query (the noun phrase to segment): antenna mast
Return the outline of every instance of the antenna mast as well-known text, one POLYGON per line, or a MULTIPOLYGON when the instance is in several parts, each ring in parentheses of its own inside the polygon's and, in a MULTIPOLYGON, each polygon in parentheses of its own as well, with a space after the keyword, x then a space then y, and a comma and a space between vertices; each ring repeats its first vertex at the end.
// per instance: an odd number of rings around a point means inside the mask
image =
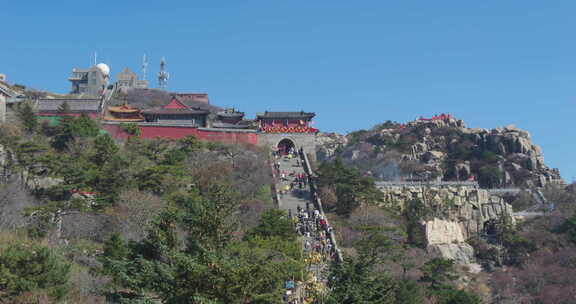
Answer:
POLYGON ((158 82, 159 88, 165 90, 167 85, 167 82, 169 78, 169 74, 165 69, 166 62, 164 57, 162 57, 160 63, 160 70, 158 73, 158 82))
POLYGON ((146 80, 147 74, 147 68, 148 64, 146 54, 143 55, 142 70, 142 80, 146 80))

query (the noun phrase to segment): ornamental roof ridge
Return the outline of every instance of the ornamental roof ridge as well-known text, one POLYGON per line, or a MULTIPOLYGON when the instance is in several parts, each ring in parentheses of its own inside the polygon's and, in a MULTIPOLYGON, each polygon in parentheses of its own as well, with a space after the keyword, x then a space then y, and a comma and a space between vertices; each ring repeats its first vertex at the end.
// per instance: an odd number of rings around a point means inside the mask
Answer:
POLYGON ((284 112, 276 112, 266 111, 263 113, 257 113, 257 118, 311 118, 315 117, 315 113, 311 112, 298 111, 284 112))

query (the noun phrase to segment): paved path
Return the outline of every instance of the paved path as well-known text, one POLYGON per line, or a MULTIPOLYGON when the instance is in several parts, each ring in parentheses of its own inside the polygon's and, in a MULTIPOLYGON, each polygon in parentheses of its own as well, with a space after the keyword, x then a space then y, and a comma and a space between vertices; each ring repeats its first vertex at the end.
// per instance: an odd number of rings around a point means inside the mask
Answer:
MULTIPOLYGON (((279 208, 285 210, 289 210, 294 214, 295 214, 297 207, 305 208, 307 202, 310 202, 309 197, 310 190, 308 186, 304 186, 302 190, 299 190, 297 184, 292 191, 289 190, 287 194, 280 195, 280 201, 279 208)), ((289 176, 293 173, 294 175, 299 174, 303 174, 304 170, 302 166, 297 166, 296 159, 289 159, 285 156, 278 161, 280 165, 280 172, 286 172, 286 180, 282 180, 278 177, 277 188, 279 190, 284 190, 295 180, 294 176, 289 176)))
MULTIPOLYGON (((314 216, 315 207, 311 200, 309 184, 303 183, 301 189, 296 177, 305 173, 300 158, 290 158, 284 156, 277 160, 280 167, 276 175, 276 189, 284 194, 279 194, 279 208, 288 211, 292 216, 300 236, 299 239, 308 262, 307 271, 310 276, 318 279, 320 285, 324 285, 326 281, 330 253, 324 254, 316 253, 314 251, 327 252, 326 245, 326 235, 316 223, 314 216), (286 179, 281 179, 283 171, 286 179), (290 184, 294 184, 291 190, 290 184), (298 213, 298 209, 303 210, 298 213), (308 212, 305 211, 308 206, 308 212)), ((306 287, 310 288, 311 284, 306 284, 302 283, 297 285, 294 291, 294 295, 291 300, 299 299, 298 303, 308 303, 299 300, 304 298, 306 287)))

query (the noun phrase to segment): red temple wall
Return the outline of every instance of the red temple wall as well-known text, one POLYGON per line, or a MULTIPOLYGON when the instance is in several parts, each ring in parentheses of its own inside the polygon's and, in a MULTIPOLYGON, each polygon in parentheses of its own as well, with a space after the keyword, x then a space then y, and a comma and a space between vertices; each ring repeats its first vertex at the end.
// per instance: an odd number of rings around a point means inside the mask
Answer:
MULTIPOLYGON (((140 126, 141 132, 141 138, 152 139, 158 137, 172 139, 178 139, 193 135, 200 140, 206 141, 230 143, 239 143, 257 145, 258 143, 258 137, 256 133, 252 133, 228 131, 220 131, 200 130, 196 128, 182 127, 156 126, 140 126)), ((102 124, 100 127, 110 133, 114 138, 125 139, 130 136, 122 130, 119 125, 107 124, 102 124)))

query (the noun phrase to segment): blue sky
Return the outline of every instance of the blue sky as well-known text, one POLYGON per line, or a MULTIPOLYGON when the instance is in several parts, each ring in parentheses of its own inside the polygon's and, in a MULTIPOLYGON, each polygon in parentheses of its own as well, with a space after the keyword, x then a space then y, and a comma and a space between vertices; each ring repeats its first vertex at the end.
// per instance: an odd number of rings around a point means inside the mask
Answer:
POLYGON ((97 52, 99 60, 110 64, 113 76, 126 66, 138 71, 142 55, 146 53, 150 61, 149 79, 156 74, 160 57, 165 56, 171 77, 168 86, 171 91, 208 92, 213 103, 222 106, 235 106, 250 115, 263 110, 304 110, 317 112, 316 126, 323 131, 345 132, 365 128, 386 120, 405 121, 446 111, 465 120, 468 126, 488 128, 513 124, 531 132, 534 143, 541 145, 548 165, 559 168, 569 182, 576 176, 576 139, 574 123, 576 116, 576 76, 575 1, 299 1, 105 1, 2 1, 0 20, 3 36, 0 52, 0 73, 6 73, 10 81, 45 90, 67 92, 69 85, 66 79, 72 68, 89 66, 91 53, 97 52))

